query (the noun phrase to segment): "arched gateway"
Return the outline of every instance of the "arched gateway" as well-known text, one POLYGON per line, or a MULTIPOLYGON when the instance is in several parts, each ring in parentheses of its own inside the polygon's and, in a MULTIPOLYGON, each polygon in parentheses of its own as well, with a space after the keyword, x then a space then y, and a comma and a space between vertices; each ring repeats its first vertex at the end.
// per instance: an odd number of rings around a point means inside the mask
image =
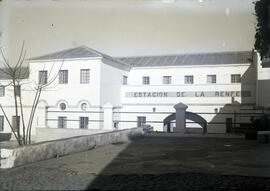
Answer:
POLYGON ((166 128, 167 126, 167 131, 170 132, 171 130, 171 122, 174 120, 176 120, 176 126, 178 129, 180 124, 180 129, 184 130, 184 131, 186 130, 185 121, 187 119, 192 121, 198 124, 202 127, 203 133, 207 133, 207 122, 204 118, 197 114, 192 112, 189 112, 185 111, 187 108, 187 106, 181 103, 175 105, 176 113, 173 113, 166 117, 163 121, 163 124, 166 128))

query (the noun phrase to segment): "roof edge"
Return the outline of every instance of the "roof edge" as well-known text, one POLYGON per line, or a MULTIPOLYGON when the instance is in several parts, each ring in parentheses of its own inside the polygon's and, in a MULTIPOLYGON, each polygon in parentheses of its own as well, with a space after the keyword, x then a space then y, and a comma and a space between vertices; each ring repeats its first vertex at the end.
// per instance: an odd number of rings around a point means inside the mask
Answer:
POLYGON ((253 51, 249 50, 242 50, 240 51, 230 51, 214 52, 206 52, 190 53, 182 53, 176 54, 178 53, 172 54, 166 54, 150 55, 145 55, 129 56, 124 56, 114 57, 115 59, 128 58, 146 57, 159 57, 170 56, 174 56, 189 55, 189 56, 192 55, 198 55, 215 54, 222 54, 239 53, 249 53, 247 52, 251 53, 253 51))
POLYGON ((28 59, 24 60, 30 62, 28 63, 39 62, 43 62, 58 61, 66 61, 81 60, 89 60, 102 59, 102 57, 83 57, 81 58, 72 58, 56 59, 44 59, 36 60, 28 59))

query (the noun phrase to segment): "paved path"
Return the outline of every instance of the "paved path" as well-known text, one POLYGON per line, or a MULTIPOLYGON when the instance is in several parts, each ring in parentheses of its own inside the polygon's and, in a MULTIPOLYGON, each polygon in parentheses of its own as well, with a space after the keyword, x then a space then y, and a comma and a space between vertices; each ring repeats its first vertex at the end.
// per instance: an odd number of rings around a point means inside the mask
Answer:
POLYGON ((254 190, 255 187, 261 190, 270 190, 270 144, 259 144, 255 141, 249 141, 241 139, 207 138, 197 138, 170 136, 158 136, 157 135, 135 140, 132 142, 105 146, 89 151, 74 154, 7 170, 0 170, 0 190, 76 190, 90 188, 101 189, 132 190, 136 189, 155 190, 169 189, 184 190, 240 190, 244 188, 246 190, 254 190))

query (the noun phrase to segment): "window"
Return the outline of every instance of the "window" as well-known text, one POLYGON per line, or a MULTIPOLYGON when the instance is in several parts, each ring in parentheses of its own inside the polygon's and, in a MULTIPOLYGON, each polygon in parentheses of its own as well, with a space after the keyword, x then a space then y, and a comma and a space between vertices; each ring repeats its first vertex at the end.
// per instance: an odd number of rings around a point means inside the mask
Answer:
POLYGON ((58 119, 58 128, 66 128, 67 126, 67 117, 59 116, 58 119))
POLYGON ((68 70, 60 70, 59 73, 59 84, 67 84, 68 82, 68 70))
POLYGON ((150 84, 150 77, 148 76, 144 76, 143 79, 143 84, 146 85, 150 84))
POLYGON ((123 76, 123 85, 127 85, 128 77, 127 76, 123 76))
POLYGON ((114 123, 114 129, 116 129, 117 131, 119 124, 119 122, 117 121, 115 122, 114 123))
POLYGON ((21 86, 20 85, 16 85, 15 88, 15 95, 19 97, 21 96, 21 86))
POLYGON ((193 84, 193 76, 192 75, 189 75, 185 76, 185 84, 193 84))
POLYGON ((207 75, 207 83, 211 83, 209 84, 213 83, 216 83, 216 75, 207 75))
POLYGON ((231 77, 231 83, 240 83, 241 81, 241 75, 239 74, 232 74, 231 77))
POLYGON ((80 117, 80 124, 79 125, 80 129, 87 129, 88 128, 88 124, 89 118, 87 117, 80 117))
POLYGON ((17 119, 16 116, 12 116, 12 126, 14 131, 17 131, 19 129, 20 125, 20 116, 17 116, 17 119))
POLYGON ((60 105, 59 105, 61 110, 65 110, 67 107, 65 103, 60 103, 60 105))
POLYGON ((172 77, 170 76, 163 76, 163 84, 171 84, 171 81, 172 77))
POLYGON ((82 103, 81 106, 81 110, 85 111, 86 109, 87 111, 88 105, 87 103, 86 103, 82 103))
POLYGON ((80 72, 80 83, 83 84, 89 84, 90 82, 90 70, 88 69, 81 69, 80 72))
POLYGON ((47 71, 39 71, 39 84, 43 85, 47 83, 47 71))
POLYGON ((0 86, 0 97, 4 97, 5 95, 5 87, 4 86, 0 86))
POLYGON ((0 116, 0 131, 3 131, 4 129, 4 116, 0 116))
POLYGON ((144 116, 138 116, 137 119, 137 127, 141 127, 145 125, 146 123, 146 117, 144 116))

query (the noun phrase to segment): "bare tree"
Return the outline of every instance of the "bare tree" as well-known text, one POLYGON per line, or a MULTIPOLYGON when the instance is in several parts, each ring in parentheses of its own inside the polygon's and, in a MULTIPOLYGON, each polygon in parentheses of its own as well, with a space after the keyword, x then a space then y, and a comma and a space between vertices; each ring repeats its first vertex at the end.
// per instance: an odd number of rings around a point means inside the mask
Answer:
POLYGON ((28 119, 25 119, 24 104, 23 106, 21 90, 25 84, 25 80, 29 74, 29 69, 24 67, 23 64, 25 60, 26 52, 25 47, 23 42, 17 62, 14 64, 9 63, 4 54, 2 47, 0 49, 1 55, 3 59, 1 67, 0 65, 0 70, 5 76, 8 80, 5 84, 1 84, 1 86, 6 87, 12 87, 13 91, 14 107, 14 114, 15 122, 11 123, 9 117, 6 113, 4 108, 0 102, 0 108, 11 129, 13 134, 18 142, 19 146, 22 146, 27 144, 31 144, 31 134, 33 122, 36 111, 40 98, 42 91, 46 90, 56 79, 63 64, 63 60, 60 67, 57 73, 53 75, 53 72, 54 64, 51 65, 49 73, 45 82, 45 76, 39 76, 39 81, 34 83, 35 84, 32 90, 34 97, 33 101, 31 104, 31 110, 28 119), (20 127, 20 121, 22 121, 22 130, 20 127))

